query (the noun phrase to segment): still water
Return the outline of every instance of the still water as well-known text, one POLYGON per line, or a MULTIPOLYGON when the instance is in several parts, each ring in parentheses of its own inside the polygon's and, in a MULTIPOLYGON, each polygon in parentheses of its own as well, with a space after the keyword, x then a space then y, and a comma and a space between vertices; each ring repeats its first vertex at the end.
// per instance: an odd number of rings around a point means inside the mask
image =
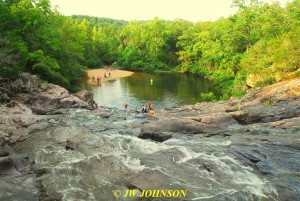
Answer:
POLYGON ((136 72, 131 76, 114 80, 104 83, 100 86, 91 87, 90 89, 94 94, 94 98, 99 106, 122 108, 125 103, 129 104, 129 109, 140 109, 143 105, 147 105, 148 101, 151 100, 155 109, 167 108, 200 102, 200 93, 207 93, 211 91, 217 94, 217 90, 214 89, 209 81, 199 77, 190 74, 170 73, 148 73, 136 72))

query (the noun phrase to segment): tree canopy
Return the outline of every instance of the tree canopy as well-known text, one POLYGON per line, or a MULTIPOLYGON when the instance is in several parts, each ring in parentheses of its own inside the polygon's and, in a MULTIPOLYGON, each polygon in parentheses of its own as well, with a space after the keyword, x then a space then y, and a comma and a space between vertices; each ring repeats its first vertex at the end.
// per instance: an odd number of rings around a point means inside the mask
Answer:
POLYGON ((75 83, 79 82, 86 68, 94 68, 115 63, 122 68, 140 71, 171 70, 183 70, 203 76, 211 80, 223 90, 223 99, 244 93, 246 80, 249 75, 255 75, 257 86, 299 75, 300 51, 300 0, 295 0, 287 4, 285 8, 280 7, 278 3, 264 4, 257 0, 234 0, 232 4, 240 9, 235 15, 212 22, 203 22, 193 23, 184 20, 166 21, 156 17, 149 21, 131 21, 117 20, 88 16, 63 16, 51 7, 49 0, 0 0, 0 7, 0 57, 1 75, 12 76, 23 70, 37 75, 43 80, 57 84, 72 90, 75 83))

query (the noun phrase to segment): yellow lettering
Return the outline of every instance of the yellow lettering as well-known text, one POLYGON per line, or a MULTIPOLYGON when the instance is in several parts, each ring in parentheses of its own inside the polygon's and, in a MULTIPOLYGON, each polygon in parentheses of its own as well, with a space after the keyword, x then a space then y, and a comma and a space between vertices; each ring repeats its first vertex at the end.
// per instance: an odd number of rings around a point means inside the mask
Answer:
POLYGON ((137 190, 126 190, 126 192, 125 196, 122 197, 129 197, 127 196, 131 197, 134 197, 137 192, 137 190))
POLYGON ((137 192, 137 190, 130 190, 130 197, 134 197, 137 192))
POLYGON ((128 190, 126 190, 126 194, 122 197, 127 197, 128 195, 128 190))
POLYGON ((144 197, 145 190, 143 190, 141 195, 140 196, 140 197, 144 197))
POLYGON ((174 197, 178 197, 180 193, 179 190, 174 190, 173 193, 172 197, 173 196, 174 197))
MULTIPOLYGON (((186 197, 187 193, 187 190, 142 190, 140 197, 147 197, 145 198, 154 197, 165 197, 169 198, 174 197, 174 198, 181 197, 186 197)), ((131 196, 129 197, 134 197, 136 193, 136 190, 127 190, 126 193, 127 194, 123 197, 131 196)))
POLYGON ((161 190, 161 193, 163 197, 166 197, 167 193, 167 190, 161 190))
POLYGON ((168 190, 167 193, 169 195, 165 196, 169 198, 170 197, 172 197, 172 190, 168 190))
POLYGON ((160 190, 153 190, 152 198, 153 197, 161 197, 160 194, 160 190))
MULTIPOLYGON (((188 190, 181 190, 181 195, 182 193, 183 197, 186 197, 187 191, 188 190)), ((180 197, 181 197, 181 196, 180 195, 180 197)))
POLYGON ((151 190, 147 190, 145 194, 145 197, 150 197, 152 195, 152 191, 151 190))

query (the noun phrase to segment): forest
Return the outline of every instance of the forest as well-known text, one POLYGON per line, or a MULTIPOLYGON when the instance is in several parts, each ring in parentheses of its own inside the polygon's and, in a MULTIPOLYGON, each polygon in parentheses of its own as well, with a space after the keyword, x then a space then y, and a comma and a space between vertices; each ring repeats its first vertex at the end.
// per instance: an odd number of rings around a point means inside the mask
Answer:
POLYGON ((238 12, 230 17, 211 22, 200 22, 194 23, 180 19, 172 21, 163 20, 156 17, 149 21, 132 21, 118 20, 88 16, 63 16, 50 4, 49 0, 0 0, 0 75, 13 78, 20 72, 27 72, 37 75, 41 80, 60 85, 72 91, 78 90, 73 86, 83 78, 85 70, 91 68, 97 68, 108 65, 135 71, 179 71, 196 74, 210 80, 222 90, 222 99, 244 95, 248 85, 250 87, 264 86, 282 80, 300 76, 300 0, 292 0, 283 9, 278 3, 266 4, 256 0, 234 0, 231 5, 238 8, 238 12))

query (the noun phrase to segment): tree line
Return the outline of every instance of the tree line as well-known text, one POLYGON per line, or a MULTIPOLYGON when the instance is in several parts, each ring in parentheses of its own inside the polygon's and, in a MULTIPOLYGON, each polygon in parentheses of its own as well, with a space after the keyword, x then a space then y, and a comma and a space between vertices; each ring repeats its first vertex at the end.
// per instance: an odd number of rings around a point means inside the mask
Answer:
POLYGON ((269 84, 282 79, 299 76, 300 50, 300 0, 289 2, 284 9, 277 3, 265 4, 257 0, 234 0, 233 5, 239 9, 237 13, 227 18, 222 18, 213 22, 202 22, 194 23, 184 20, 165 21, 156 17, 149 21, 131 21, 117 20, 88 16, 63 16, 56 9, 51 7, 49 0, 0 0, 0 58, 1 74, 8 76, 14 76, 23 71, 38 75, 42 80, 58 84, 74 91, 74 85, 82 79, 85 68, 98 68, 104 65, 116 65, 124 69, 143 71, 154 71, 158 70, 169 71, 185 71, 200 75, 211 80, 223 90, 223 99, 244 94, 247 79, 252 78, 257 86, 269 84))

